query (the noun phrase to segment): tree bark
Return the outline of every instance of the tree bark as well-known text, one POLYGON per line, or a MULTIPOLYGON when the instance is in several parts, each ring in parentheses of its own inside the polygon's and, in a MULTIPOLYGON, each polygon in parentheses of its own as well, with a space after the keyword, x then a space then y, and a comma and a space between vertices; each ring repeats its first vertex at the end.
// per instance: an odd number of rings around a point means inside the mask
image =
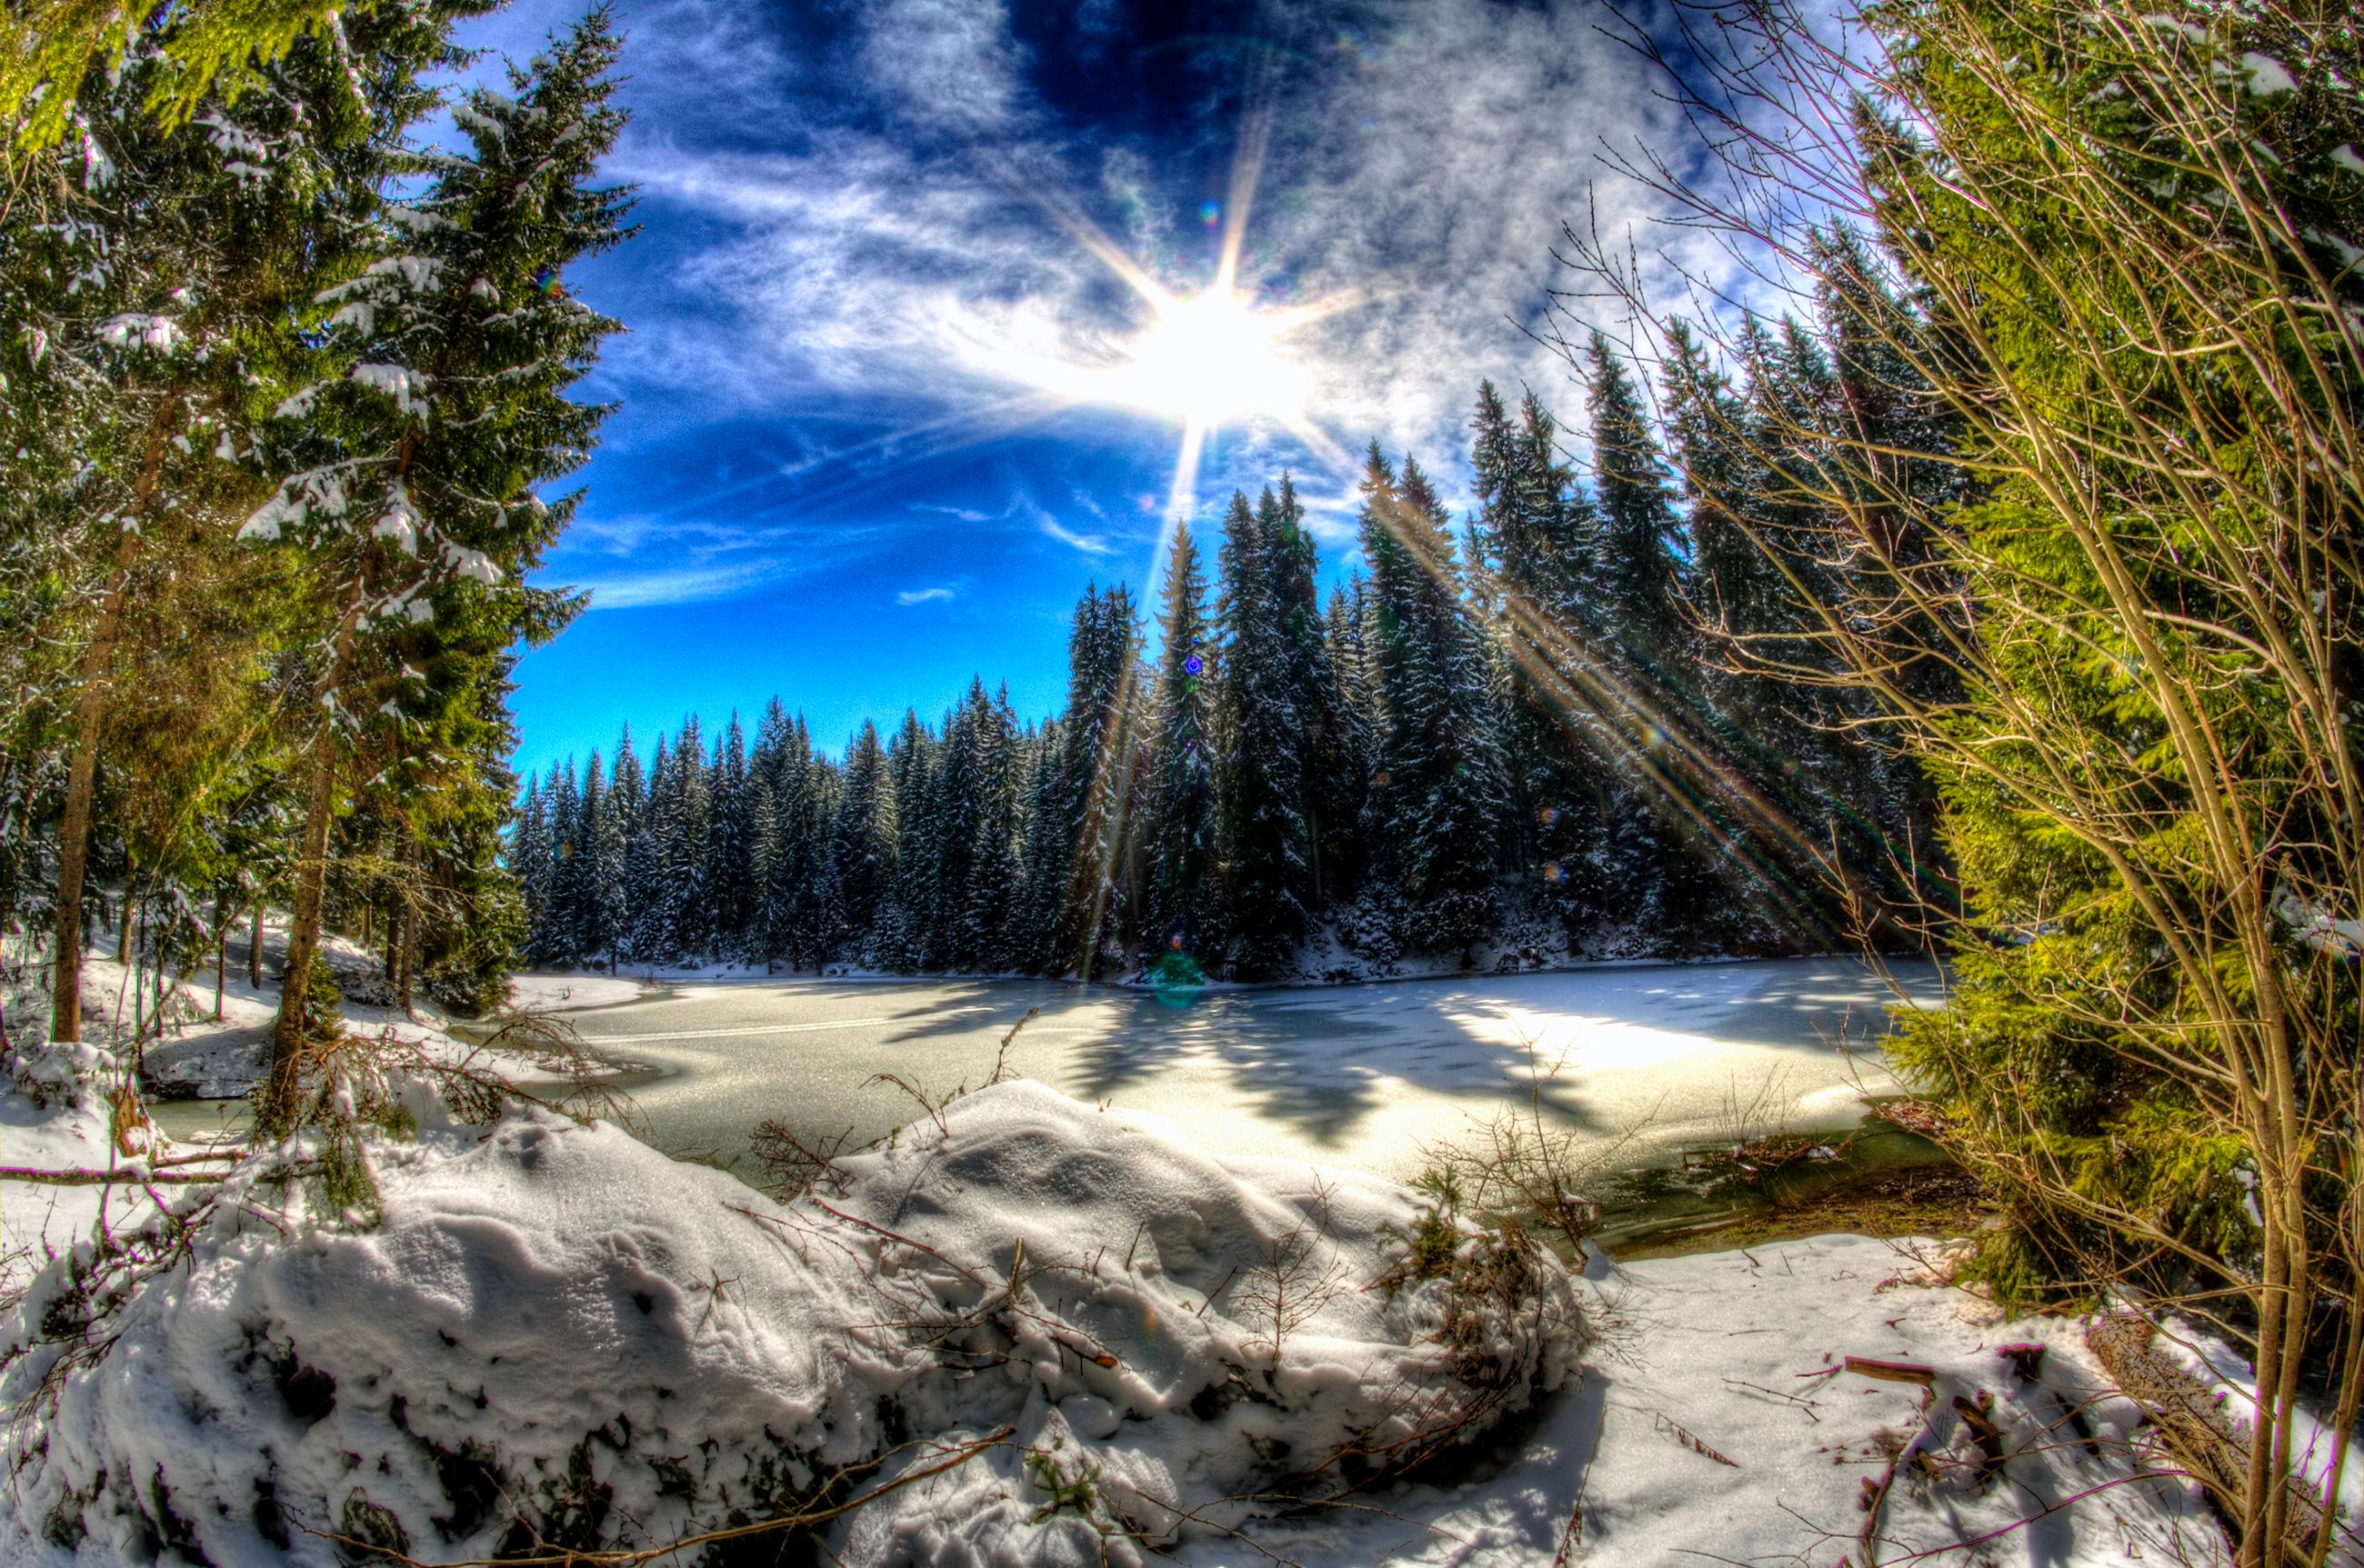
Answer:
POLYGON ((396 1004, 407 1017, 412 1013, 414 1003, 416 956, 416 917, 414 905, 406 892, 394 924, 393 946, 396 956, 397 971, 395 986, 396 1004))
POLYGON ((250 948, 248 966, 251 985, 259 990, 262 984, 263 906, 259 895, 252 906, 250 930, 250 948))
MULTIPOLYGON (((51 1039, 62 1041, 81 1040, 80 968, 84 922, 84 892, 95 792, 95 764, 106 710, 109 672, 119 638, 124 604, 141 539, 139 528, 127 526, 119 534, 114 568, 91 642, 84 656, 74 717, 74 739, 59 833, 59 869, 53 929, 51 1039)), ((177 402, 161 407, 151 427, 140 474, 134 486, 133 517, 145 520, 152 499, 177 402)))
POLYGON ((318 949, 336 775, 336 739, 325 724, 314 741, 307 801, 287 936, 270 1072, 256 1110, 257 1139, 280 1137, 292 1128, 297 1106, 305 1038, 305 1018, 310 972, 318 949))

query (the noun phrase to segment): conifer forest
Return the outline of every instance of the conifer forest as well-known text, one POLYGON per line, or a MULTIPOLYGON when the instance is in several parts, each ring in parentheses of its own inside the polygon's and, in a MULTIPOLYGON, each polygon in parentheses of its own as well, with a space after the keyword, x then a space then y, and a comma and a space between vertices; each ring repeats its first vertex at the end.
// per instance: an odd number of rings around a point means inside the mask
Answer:
POLYGON ((789 6, 697 0, 0 0, 0 1563, 329 1564, 1485 1565, 2364 1564, 2364 34, 2353 6, 2305 0, 857 0, 789 6))

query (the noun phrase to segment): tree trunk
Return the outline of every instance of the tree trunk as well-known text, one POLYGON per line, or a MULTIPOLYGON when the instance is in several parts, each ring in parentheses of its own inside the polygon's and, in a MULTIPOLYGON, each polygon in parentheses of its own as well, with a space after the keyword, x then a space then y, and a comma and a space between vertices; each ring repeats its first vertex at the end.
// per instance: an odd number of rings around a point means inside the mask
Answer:
MULTIPOLYGON (((105 714, 108 675, 119 638, 124 604, 141 539, 139 528, 126 526, 118 536, 115 566, 90 645, 84 655, 74 717, 73 743, 60 827, 58 880, 53 928, 51 1039, 61 1041, 81 1040, 80 974, 84 925, 84 890, 95 793, 95 764, 105 714)), ((144 519, 152 499, 178 401, 173 399, 159 409, 134 489, 133 517, 144 519)))
POLYGON ((337 746, 333 732, 324 726, 313 743, 310 779, 283 969, 279 1008, 274 1026, 271 1069, 256 1113, 257 1140, 279 1137, 292 1129, 297 1106, 305 1040, 305 1017, 310 971, 318 950, 329 836, 332 823, 337 746))
MULTIPOLYGON (((398 893, 399 905, 389 920, 389 957, 395 970, 394 980, 396 1002, 407 1017, 412 1015, 414 1001, 417 926, 414 880, 407 876, 398 893)), ((406 866, 409 860, 407 851, 399 859, 406 866)))
POLYGON ((252 905, 250 932, 250 949, 248 962, 250 984, 259 991, 262 984, 263 906, 259 896, 252 905))

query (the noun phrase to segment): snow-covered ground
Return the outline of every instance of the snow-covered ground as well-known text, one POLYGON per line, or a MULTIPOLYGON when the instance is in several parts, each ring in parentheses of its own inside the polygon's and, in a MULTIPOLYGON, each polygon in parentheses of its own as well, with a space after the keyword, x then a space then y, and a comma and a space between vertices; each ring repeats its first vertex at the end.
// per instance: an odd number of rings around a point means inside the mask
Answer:
MULTIPOLYGON (((79 1344, 112 1340, 13 1429, 0 1507, 0 1561, 40 1568, 166 1561, 338 1562, 337 1535, 435 1561, 476 1558, 539 1535, 561 1545, 651 1546, 781 1512, 867 1498, 824 1530, 838 1562, 938 1567, 1147 1562, 1501 1565, 1857 1562, 1865 1482, 1896 1469, 1877 1519, 1885 1559, 1991 1535, 1984 1560, 2091 1568, 2130 1561, 2212 1561, 2209 1528, 2189 1487, 2145 1473, 2131 1407, 2105 1395, 2072 1322, 2003 1323, 1894 1244, 1841 1237, 1569 1275, 1544 1256, 1450 1225, 1443 1251, 1412 1247, 1433 1207, 1392 1184, 1273 1161, 1208 1158, 1154 1117, 1093 1107, 1020 1080, 974 1093, 780 1205, 708 1168, 669 1161, 613 1128, 519 1108, 487 1127, 452 1120, 414 1085, 415 1138, 368 1145, 382 1210, 374 1221, 319 1213, 311 1183, 273 1184, 249 1168, 217 1193, 183 1187, 168 1197, 197 1222, 186 1260, 131 1280, 127 1302, 87 1326, 73 1281, 87 1242, 48 1268, 6 1328, 0 1401, 17 1408, 79 1344), (1847 1355, 1927 1364, 1935 1393, 1845 1371, 1847 1355), (2001 1345, 2046 1344, 2038 1383, 2023 1382, 2001 1345), (2003 1460, 1991 1463, 1957 1397, 2002 1433, 2003 1460), (1433 1446, 1439 1463, 1398 1479, 1389 1462, 1433 1446)), ((104 1109, 32 1111, 19 1093, 7 1125, 49 1158, 86 1164, 106 1139, 104 1109)))
MULTIPOLYGON (((864 1498, 823 1529, 838 1562, 947 1568, 1147 1561, 1545 1567, 1705 1562, 1861 1564, 1868 1522, 1887 1563, 1917 1552, 2060 1568, 2218 1559, 2222 1551, 2191 1487, 2156 1477, 2131 1406, 2109 1395, 2071 1320, 2000 1321, 1983 1300, 1941 1283, 1942 1249, 1837 1237, 1616 1268, 1595 1255, 1584 1275, 1438 1213, 1433 1199, 1373 1176, 1201 1151, 1171 1122, 1010 1081, 955 1100, 782 1205, 713 1169, 669 1160, 617 1129, 523 1106, 471 1126, 416 1080, 400 1086, 416 1132, 366 1143, 378 1211, 336 1211, 320 1185, 244 1166, 224 1186, 153 1189, 195 1225, 184 1257, 118 1276, 126 1296, 95 1321, 85 1318, 101 1193, 118 1240, 159 1218, 146 1189, 0 1183, 0 1219, 28 1295, 0 1324, 0 1407, 18 1410, 0 1485, 0 1562, 50 1568, 134 1562, 338 1562, 337 1535, 435 1562, 484 1556, 539 1535, 556 1545, 646 1545, 864 1498), (1861 1376, 1848 1356, 1927 1366, 1932 1388, 1861 1376), (2034 1383, 2000 1349, 2045 1345, 2034 1383), (1398 1476, 1391 1461, 1433 1445, 1437 1462, 1398 1476), (104 1340, 106 1355, 78 1367, 61 1360, 104 1340)), ((0 1099, 1 1162, 56 1169, 160 1164, 187 1150, 116 1135, 120 1063, 94 1049, 23 1052, 0 1099)))
POLYGON ((535 973, 514 975, 509 985, 509 1005, 522 1011, 579 1010, 632 1001, 647 994, 648 984, 630 975, 614 976, 593 973, 535 973))
MULTIPOLYGON (((1877 1519, 1879 1560, 2109 1568, 2132 1562, 2210 1563, 2224 1551, 2195 1489, 2145 1454, 2134 1406, 2110 1393, 2073 1319, 2002 1320, 1985 1301, 1939 1283, 1937 1245, 1829 1235, 1756 1249, 1613 1266, 1596 1257, 1588 1272, 1587 1312, 1600 1336, 1580 1384, 1556 1399, 1499 1472, 1384 1498, 1388 1515, 1322 1509, 1258 1532, 1259 1547, 1309 1568, 1381 1562, 1489 1568, 1724 1563, 1863 1564, 1867 1490, 1899 1462, 1877 1519), (1931 1391, 1845 1370, 1847 1356, 1924 1365, 1936 1374, 1931 1391), (2005 1460, 1992 1470, 1957 1397, 2002 1432, 2005 1460), (2038 1382, 2024 1382, 1999 1350, 2007 1343, 2044 1345, 2038 1382)), ((1206 1565, 1238 1559, 1211 1549, 1183 1559, 1206 1565)))
POLYGON ((519 1108, 486 1129, 448 1121, 414 1092, 417 1139, 370 1147, 383 1213, 373 1225, 318 1214, 306 1184, 271 1184, 249 1168, 207 1202, 185 1262, 151 1272, 103 1321, 87 1324, 72 1256, 48 1268, 10 1325, 0 1400, 38 1412, 11 1433, 0 1561, 90 1564, 152 1557, 161 1544, 210 1562, 338 1561, 327 1531, 443 1560, 485 1556, 535 1533, 567 1545, 655 1545, 791 1507, 876 1493, 829 1533, 846 1562, 1129 1563, 1191 1531, 1233 1532, 1290 1495, 1331 1496, 1402 1456, 1478 1440, 1569 1378, 1585 1342, 1574 1280, 1545 1254, 1448 1224, 1426 1270, 1407 1262, 1424 1212, 1413 1195, 1379 1181, 1200 1155, 1159 1124, 1014 1081, 978 1092, 783 1206, 712 1170, 666 1160, 617 1129, 519 1108), (55 1367, 101 1333, 111 1348, 37 1395, 55 1367))
MULTIPOLYGON (((267 1072, 272 1025, 278 1004, 275 961, 267 962, 263 985, 250 985, 242 961, 225 966, 217 1018, 212 973, 184 976, 166 989, 162 1038, 152 1038, 135 1065, 122 1059, 130 1049, 133 973, 112 957, 86 954, 83 966, 84 1032, 91 1051, 76 1054, 86 1071, 123 1075, 130 1068, 146 1085, 179 1096, 230 1099, 244 1096, 267 1072)), ((39 1110, 21 1093, 0 1093, 0 1166, 106 1170, 127 1157, 108 1137, 112 1114, 105 1095, 86 1095, 64 1114, 39 1110)), ((86 1232, 98 1215, 100 1188, 0 1181, 0 1289, 22 1276, 28 1263, 86 1232)), ((557 1083, 547 1062, 518 1052, 488 1052, 446 1033, 447 1019, 425 1004, 410 1014, 346 997, 340 1010, 354 1031, 397 1040, 441 1065, 496 1062, 504 1075, 524 1086, 557 1083)), ((10 1040, 40 1040, 48 1017, 47 971, 12 943, 7 968, 17 983, 0 993, 10 1040)), ((343 975, 366 975, 376 962, 355 944, 332 935, 322 939, 327 959, 343 975)), ((637 984, 599 981, 602 1001, 628 999, 641 992, 637 984)), ((145 1202, 137 1187, 117 1189, 111 1201, 115 1213, 145 1202)), ((198 1149, 157 1138, 152 1153, 159 1157, 186 1156, 198 1149)), ((284 935, 274 922, 266 930, 266 959, 277 951, 284 935)), ((140 975, 151 997, 139 1006, 143 1017, 152 1009, 153 976, 140 975)), ((525 1007, 538 1005, 533 982, 549 977, 527 977, 525 1007)))

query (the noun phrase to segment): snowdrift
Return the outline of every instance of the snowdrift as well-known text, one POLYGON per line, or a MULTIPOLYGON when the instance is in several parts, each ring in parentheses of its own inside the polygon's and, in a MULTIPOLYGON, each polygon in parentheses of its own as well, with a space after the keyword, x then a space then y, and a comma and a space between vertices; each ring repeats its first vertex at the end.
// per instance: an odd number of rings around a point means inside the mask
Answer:
POLYGON ((874 1151, 841 1162, 795 1202, 773 1203, 722 1173, 667 1160, 614 1128, 517 1108, 485 1128, 459 1125, 418 1089, 406 1102, 417 1135, 362 1146, 381 1199, 374 1222, 335 1212, 316 1181, 254 1170, 181 1201, 141 1244, 161 1261, 128 1273, 85 1242, 49 1263, 6 1324, 0 1399, 44 1411, 14 1428, 0 1560, 333 1563, 377 1546, 428 1560, 463 1560, 530 1547, 648 1547, 866 1499, 822 1527, 846 1563, 1098 1564, 1389 1475, 1481 1434, 1570 1375, 1585 1340, 1574 1283, 1555 1259, 1514 1235, 1481 1230, 1374 1179, 1199 1154, 1155 1118, 1076 1104, 1037 1084, 1012 1081, 965 1096, 874 1151))

